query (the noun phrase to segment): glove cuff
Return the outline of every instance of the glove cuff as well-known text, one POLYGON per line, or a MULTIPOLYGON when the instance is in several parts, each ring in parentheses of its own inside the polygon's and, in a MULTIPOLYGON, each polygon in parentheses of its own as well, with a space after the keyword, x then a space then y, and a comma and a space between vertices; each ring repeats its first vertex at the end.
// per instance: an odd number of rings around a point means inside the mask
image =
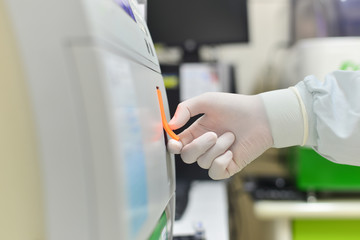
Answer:
POLYGON ((315 126, 315 117, 313 111, 313 97, 311 91, 308 90, 306 85, 306 81, 312 81, 313 79, 312 77, 308 77, 303 81, 299 82, 295 87, 296 89, 299 93, 306 109, 308 118, 309 134, 306 144, 308 146, 316 146, 317 144, 317 132, 315 126))
POLYGON ((306 110, 297 89, 293 88, 285 89, 267 92, 260 94, 264 104, 266 111, 271 130, 274 143, 273 147, 279 148, 297 145, 304 145, 307 140, 308 129, 307 124, 307 115, 306 110))

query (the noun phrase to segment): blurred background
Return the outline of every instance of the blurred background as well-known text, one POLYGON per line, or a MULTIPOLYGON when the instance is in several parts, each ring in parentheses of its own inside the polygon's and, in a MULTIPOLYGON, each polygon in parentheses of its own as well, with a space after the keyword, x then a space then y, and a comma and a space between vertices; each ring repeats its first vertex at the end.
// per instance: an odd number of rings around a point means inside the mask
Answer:
MULTIPOLYGON (((189 1, 149 0, 147 8, 147 20, 160 62, 169 100, 171 116, 175 112, 177 103, 207 91, 220 91, 247 94, 253 94, 292 86, 308 75, 314 75, 321 81, 327 73, 340 69, 355 71, 360 69, 360 0, 205 0, 189 1)), ((212 216, 206 216, 207 221, 213 217, 217 231, 223 231, 221 237, 211 238, 213 227, 205 228, 208 239, 256 240, 273 239, 279 240, 292 239, 358 239, 356 227, 360 222, 360 170, 356 167, 337 165, 326 160, 310 149, 297 147, 283 150, 271 149, 228 181, 210 182, 206 172, 195 164, 186 165, 177 157, 176 166, 177 186, 175 235, 185 235, 192 228, 186 225, 202 217, 191 215, 211 197, 213 204, 208 208, 219 208, 212 216)))
MULTIPOLYGON (((168 136, 164 128, 180 102, 206 92, 221 92, 252 94, 293 86, 310 74, 322 81, 325 75, 335 70, 360 71, 360 0, 62 0, 0 0, 0 240, 11 240, 100 240, 169 240, 320 240, 359 240, 360 210, 360 167, 335 164, 325 159, 309 148, 270 149, 239 173, 227 180, 215 181, 208 177, 208 172, 195 164, 185 165, 179 155, 174 156, 167 151, 168 136)), ((196 115, 186 127, 195 120, 196 115)))

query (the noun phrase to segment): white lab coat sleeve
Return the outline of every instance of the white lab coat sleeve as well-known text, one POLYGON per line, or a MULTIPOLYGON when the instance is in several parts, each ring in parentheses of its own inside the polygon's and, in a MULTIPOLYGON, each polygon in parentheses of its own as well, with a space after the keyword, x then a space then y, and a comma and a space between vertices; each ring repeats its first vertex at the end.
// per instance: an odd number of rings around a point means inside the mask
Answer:
POLYGON ((344 71, 336 71, 327 75, 324 81, 319 81, 313 76, 309 76, 295 86, 298 91, 305 106, 307 115, 309 131, 309 136, 306 145, 313 147, 315 150, 326 158, 337 163, 352 165, 360 165, 360 72, 344 71))

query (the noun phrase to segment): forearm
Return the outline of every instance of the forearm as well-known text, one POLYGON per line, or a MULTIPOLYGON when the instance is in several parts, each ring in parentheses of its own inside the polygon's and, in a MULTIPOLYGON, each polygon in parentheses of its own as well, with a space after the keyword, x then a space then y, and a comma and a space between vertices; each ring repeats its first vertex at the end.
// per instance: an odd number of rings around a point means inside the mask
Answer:
POLYGON ((347 164, 356 165, 360 165, 360 161, 358 157, 360 154, 360 72, 353 72, 337 71, 328 75, 323 83, 313 76, 309 76, 292 88, 269 92, 261 94, 266 110, 274 141, 274 147, 284 147, 298 145, 306 145, 312 147, 331 161, 347 164))

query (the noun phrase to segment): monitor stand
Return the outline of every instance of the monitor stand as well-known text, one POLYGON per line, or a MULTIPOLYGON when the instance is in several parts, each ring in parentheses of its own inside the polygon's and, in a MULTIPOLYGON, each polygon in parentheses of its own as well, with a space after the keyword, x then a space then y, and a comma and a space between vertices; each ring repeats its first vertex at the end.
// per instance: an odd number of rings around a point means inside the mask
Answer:
POLYGON ((193 40, 186 40, 183 45, 183 53, 182 62, 200 62, 199 45, 193 40))

